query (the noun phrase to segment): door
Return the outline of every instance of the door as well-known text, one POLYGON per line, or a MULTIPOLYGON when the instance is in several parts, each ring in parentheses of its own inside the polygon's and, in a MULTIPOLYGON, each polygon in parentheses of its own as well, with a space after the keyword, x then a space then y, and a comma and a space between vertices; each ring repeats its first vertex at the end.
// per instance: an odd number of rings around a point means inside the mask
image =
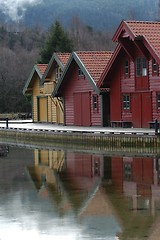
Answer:
POLYGON ((148 62, 146 58, 144 57, 138 57, 136 60, 136 73, 135 86, 137 90, 145 90, 149 89, 149 85, 148 70, 148 62))
POLYGON ((149 123, 152 119, 152 108, 151 93, 149 92, 147 93, 134 93, 132 97, 132 117, 133 127, 139 127, 148 128, 149 126, 148 121, 149 123))
POLYGON ((38 121, 43 122, 47 122, 48 116, 47 118, 48 113, 47 108, 47 97, 41 97, 37 99, 38 101, 38 121))
POLYGON ((74 93, 74 125, 81 126, 90 126, 91 124, 91 115, 90 98, 90 94, 89 92, 86 92, 82 93, 74 93))
POLYGON ((107 94, 103 94, 102 97, 102 124, 105 128, 105 126, 109 126, 110 124, 110 96, 108 92, 107 94))

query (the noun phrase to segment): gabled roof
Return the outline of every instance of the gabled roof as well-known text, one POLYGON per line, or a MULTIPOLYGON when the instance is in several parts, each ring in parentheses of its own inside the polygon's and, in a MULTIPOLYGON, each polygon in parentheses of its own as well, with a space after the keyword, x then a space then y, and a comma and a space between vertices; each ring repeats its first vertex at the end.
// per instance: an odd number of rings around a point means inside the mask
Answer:
POLYGON ((42 77, 41 81, 42 85, 44 83, 46 78, 49 78, 51 71, 52 73, 52 69, 57 63, 62 70, 63 70, 69 58, 70 54, 71 53, 54 53, 51 58, 45 72, 44 73, 43 77, 42 77))
POLYGON ((160 22, 139 21, 138 21, 122 21, 113 37, 113 41, 117 41, 118 43, 119 38, 124 34, 128 35, 130 38, 133 41, 137 39, 143 38, 144 41, 143 42, 146 47, 150 52, 156 59, 156 60, 160 65, 160 22))
POLYGON ((120 42, 120 38, 123 37, 128 37, 133 41, 141 39, 143 43, 148 50, 160 65, 160 22, 154 22, 134 21, 122 21, 118 28, 113 37, 113 41, 115 42, 119 42, 115 50, 106 67, 102 75, 101 76, 99 81, 97 85, 100 87, 102 85, 103 81, 112 67, 120 53, 121 52, 123 51, 123 47, 120 42))
POLYGON ((112 55, 112 52, 110 51, 78 51, 72 53, 67 63, 61 78, 57 84, 57 85, 53 93, 53 96, 58 96, 61 88, 64 83, 66 78, 66 74, 69 70, 71 67, 73 62, 75 61, 80 68, 83 72, 83 73, 89 81, 93 87, 93 88, 98 94, 100 93, 100 89, 97 87, 97 83, 108 62, 112 55))
POLYGON ((43 75, 47 67, 47 64, 36 64, 37 67, 39 72, 40 72, 41 76, 43 75))
POLYGON ((27 91, 29 87, 32 87, 32 85, 36 76, 38 76, 41 81, 41 79, 47 67, 47 64, 35 64, 30 74, 28 79, 27 80, 23 89, 23 93, 24 95, 27 94, 27 91))
POLYGON ((120 44, 118 44, 109 61, 108 62, 108 63, 105 68, 101 76, 100 77, 99 82, 98 80, 97 85, 99 88, 102 87, 102 84, 105 78, 110 70, 114 65, 112 64, 114 64, 117 57, 120 52, 120 50, 121 52, 123 48, 122 47, 120 44))

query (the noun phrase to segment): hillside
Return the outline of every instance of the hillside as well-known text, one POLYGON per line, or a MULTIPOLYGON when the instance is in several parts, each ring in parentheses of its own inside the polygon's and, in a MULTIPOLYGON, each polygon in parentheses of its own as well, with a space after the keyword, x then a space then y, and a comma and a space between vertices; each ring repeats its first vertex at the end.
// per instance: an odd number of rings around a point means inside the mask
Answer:
POLYGON ((93 0, 67 0, 69 1, 63 0, 48 0, 47 3, 43 3, 36 8, 36 6, 27 9, 24 21, 27 24, 32 24, 36 22, 43 25, 47 26, 53 22, 57 18, 61 20, 63 24, 68 25, 70 22, 73 16, 79 16, 85 23, 87 25, 100 30, 105 29, 110 29, 117 26, 122 19, 128 19, 133 18, 131 19, 146 20, 153 20, 156 15, 157 4, 157 0, 154 1, 150 0, 134 0, 136 1, 128 0, 127 1, 121 0, 99 0, 101 1, 93 0))
POLYGON ((47 35, 46 29, 57 19, 60 20, 67 29, 70 37, 73 41, 75 50, 113 50, 115 46, 111 40, 114 32, 122 19, 152 20, 156 20, 158 9, 158 0, 135 0, 134 1, 130 0, 74 0, 20 0, 14 1, 14 8, 11 4, 14 0, 5 0, 0 6, 0 63, 0 113, 15 112, 30 112, 30 104, 24 97, 22 94, 22 90, 33 66, 39 58, 39 53, 42 46, 47 35))
MULTIPOLYGON (((38 25, 36 26, 48 27, 53 23, 55 19, 59 19, 66 27, 70 24, 71 20, 74 16, 77 16, 81 19, 83 19, 84 23, 89 26, 98 30, 111 29, 115 28, 119 24, 122 19, 152 20, 156 20, 154 19, 157 18, 157 12, 158 0, 126 0, 128 1, 120 0, 66 0, 34 0, 36 4, 28 4, 17 6, 17 11, 11 12, 13 10, 8 11, 8 16, 7 13, 7 8, 4 12, 4 6, 3 5, 3 10, 0 5, 0 11, 3 11, 0 15, 0 20, 4 21, 13 19, 13 14, 18 14, 13 20, 17 19, 22 23, 29 26, 38 25), (21 17, 23 14, 23 18, 21 17)), ((7 0, 8 2, 9 4, 10 0, 7 0)))

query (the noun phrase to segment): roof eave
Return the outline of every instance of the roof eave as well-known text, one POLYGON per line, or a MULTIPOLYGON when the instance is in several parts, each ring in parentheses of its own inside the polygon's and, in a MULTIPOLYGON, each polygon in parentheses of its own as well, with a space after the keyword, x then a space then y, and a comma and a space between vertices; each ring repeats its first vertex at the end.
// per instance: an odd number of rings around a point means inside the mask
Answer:
POLYGON ((61 77, 58 82, 52 94, 53 96, 54 97, 58 95, 59 94, 58 92, 62 84, 66 74, 69 68, 72 63, 73 60, 75 60, 75 61, 79 67, 80 67, 84 74, 91 84, 94 90, 97 94, 100 94, 100 90, 98 86, 96 84, 94 80, 90 74, 81 60, 76 52, 73 52, 70 57, 67 64, 66 65, 65 69, 64 67, 64 72, 63 72, 61 77))
POLYGON ((127 21, 122 20, 122 21, 119 26, 112 39, 114 43, 115 42, 118 42, 119 38, 124 31, 126 31, 128 34, 130 38, 130 39, 134 40, 136 36, 133 32, 128 23, 127 22, 127 21))
POLYGON ((100 93, 100 91, 94 80, 85 66, 81 60, 76 52, 72 53, 74 54, 74 58, 78 65, 81 69, 83 72, 83 73, 87 79, 88 79, 92 86, 95 92, 98 94, 100 93))
POLYGON ((64 66, 62 74, 56 85, 55 89, 53 90, 52 95, 53 97, 57 96, 57 95, 62 84, 64 80, 66 74, 70 66, 73 59, 73 53, 72 53, 69 58, 65 66, 64 66))
POLYGON ((41 80, 42 75, 39 70, 36 64, 35 64, 29 76, 29 78, 28 78, 22 91, 23 95, 25 95, 28 88, 32 80, 35 73, 37 73, 37 74, 41 80))
POLYGON ((60 60, 57 54, 55 53, 54 53, 51 58, 49 62, 45 71, 41 80, 41 84, 43 84, 45 82, 45 78, 46 79, 49 72, 51 68, 54 64, 54 62, 58 64, 63 71, 64 66, 60 60))
POLYGON ((107 64, 106 67, 103 72, 97 84, 97 87, 100 88, 103 83, 103 82, 112 66, 119 53, 122 48, 121 44, 118 44, 115 50, 107 64))
POLYGON ((148 50, 152 56, 153 56, 157 63, 160 65, 160 56, 159 56, 154 48, 147 39, 147 38, 144 37, 144 41, 143 42, 145 46, 148 50))

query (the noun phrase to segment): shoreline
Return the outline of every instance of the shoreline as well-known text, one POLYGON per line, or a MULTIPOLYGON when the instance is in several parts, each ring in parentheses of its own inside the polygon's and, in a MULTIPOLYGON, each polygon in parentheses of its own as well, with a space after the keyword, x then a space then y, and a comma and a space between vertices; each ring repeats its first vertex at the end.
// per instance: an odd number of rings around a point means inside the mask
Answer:
POLYGON ((76 127, 58 126, 51 124, 35 124, 37 123, 28 124, 22 123, 23 127, 19 125, 20 126, 8 127, 8 128, 0 126, 0 136, 1 140, 15 142, 21 144, 21 143, 25 144, 32 143, 38 145, 45 146, 62 147, 83 150, 91 150, 102 151, 129 153, 133 152, 135 153, 156 154, 160 154, 160 139, 159 135, 155 135, 154 129, 148 129, 143 131, 143 129, 135 130, 137 129, 133 129, 97 128, 84 128, 76 127))

